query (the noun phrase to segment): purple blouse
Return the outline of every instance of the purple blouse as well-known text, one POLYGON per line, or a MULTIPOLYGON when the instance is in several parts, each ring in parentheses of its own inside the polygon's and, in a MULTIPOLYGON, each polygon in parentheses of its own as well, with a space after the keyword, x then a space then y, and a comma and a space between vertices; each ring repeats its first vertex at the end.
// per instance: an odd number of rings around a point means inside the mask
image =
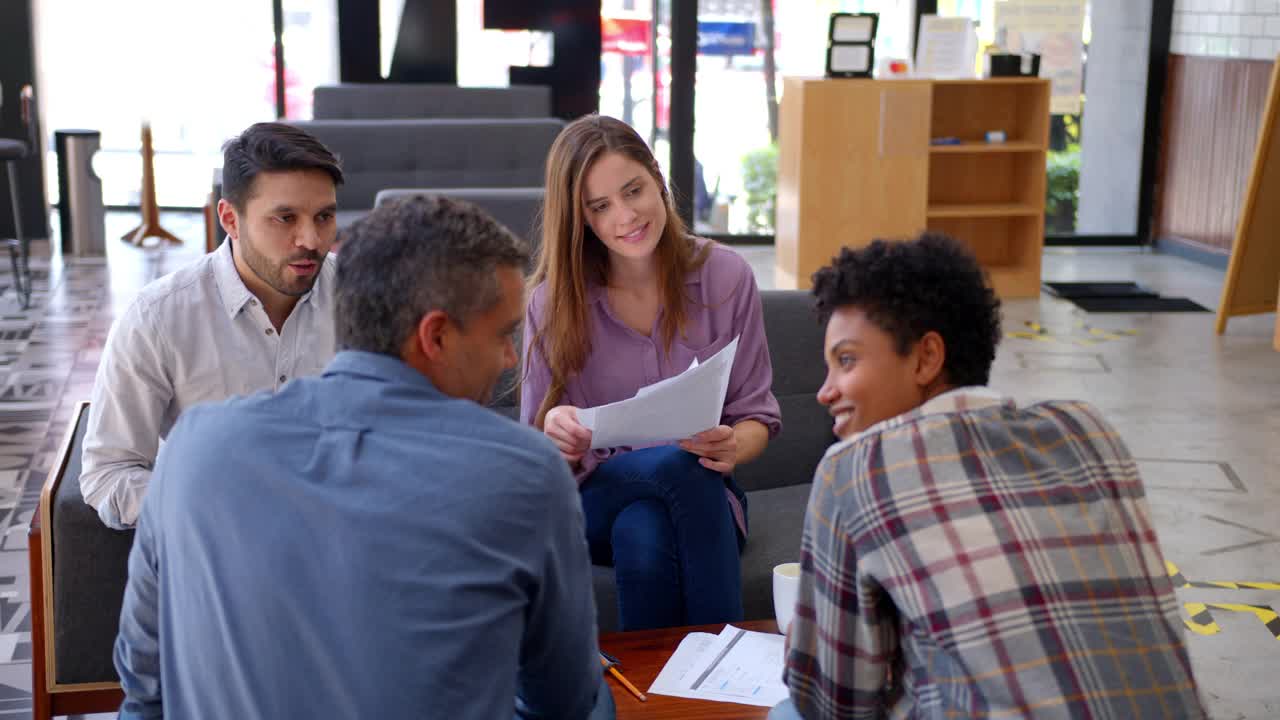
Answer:
MULTIPOLYGON (((703 362, 740 335, 721 420, 722 424, 732 426, 749 418, 766 425, 771 439, 781 430, 780 408, 771 390, 772 368, 765 335, 760 297, 751 269, 741 255, 714 243, 702 267, 688 275, 685 335, 674 337, 669 353, 663 350, 660 314, 649 337, 638 333, 613 316, 604 287, 592 284, 588 288, 591 351, 580 374, 569 379, 561 405, 589 408, 631 398, 642 387, 676 375, 687 369, 695 358, 703 362)), ((520 420, 531 425, 549 386, 550 376, 545 357, 529 347, 546 311, 545 284, 535 287, 526 309, 523 358, 526 365, 520 399, 520 420)), ((622 447, 588 451, 576 475, 580 485, 602 462, 634 448, 622 447)), ((745 524, 738 501, 726 489, 739 529, 745 532, 745 524)), ((699 249, 709 241, 697 239, 699 249)))

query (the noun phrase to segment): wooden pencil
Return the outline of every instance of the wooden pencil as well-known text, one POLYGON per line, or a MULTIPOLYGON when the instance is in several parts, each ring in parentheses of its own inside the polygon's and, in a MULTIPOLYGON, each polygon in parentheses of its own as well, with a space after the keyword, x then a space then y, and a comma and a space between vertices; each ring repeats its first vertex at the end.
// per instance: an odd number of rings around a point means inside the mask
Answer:
POLYGON ((645 694, 640 691, 631 683, 613 666, 603 657, 601 657, 602 666, 606 668, 626 689, 638 699, 643 702, 647 701, 645 694))

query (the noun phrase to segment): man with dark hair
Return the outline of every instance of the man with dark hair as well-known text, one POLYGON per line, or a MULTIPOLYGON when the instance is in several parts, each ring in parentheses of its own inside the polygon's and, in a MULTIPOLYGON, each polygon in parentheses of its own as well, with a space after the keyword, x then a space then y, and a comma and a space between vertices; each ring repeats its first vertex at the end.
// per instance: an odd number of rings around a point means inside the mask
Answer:
POLYGON ((280 123, 258 123, 224 145, 223 198, 216 209, 228 238, 216 251, 146 286, 116 322, 104 348, 91 397, 80 479, 81 494, 109 527, 122 529, 134 526, 160 443, 184 410, 195 404, 280 387, 294 377, 318 374, 333 355, 332 293, 334 262, 326 260, 336 235, 336 187, 344 180, 337 159, 316 139, 300 129, 280 123))
POLYGON ((195 408, 183 415, 162 449, 138 525, 114 660, 126 695, 121 717, 242 718, 613 718, 614 711, 596 651, 596 619, 583 517, 575 483, 557 449, 541 434, 484 408, 500 373, 516 365, 515 337, 524 315, 523 273, 528 254, 519 240, 472 205, 438 198, 408 197, 377 209, 345 232, 334 303, 340 351, 321 376, 297 380, 282 390, 195 408))
POLYGON ((1198 718, 1204 716, 1182 636, 1182 625, 1135 463, 1115 431, 1092 406, 1081 402, 1048 402, 1022 407, 986 387, 1000 334, 999 303, 970 251, 947 236, 926 234, 907 242, 877 241, 858 251, 847 249, 813 277, 813 292, 826 329, 827 378, 817 398, 830 409, 839 439, 817 469, 803 530, 800 585, 788 642, 785 677, 792 698, 772 710, 771 719, 1001 717, 1040 718, 1198 718))

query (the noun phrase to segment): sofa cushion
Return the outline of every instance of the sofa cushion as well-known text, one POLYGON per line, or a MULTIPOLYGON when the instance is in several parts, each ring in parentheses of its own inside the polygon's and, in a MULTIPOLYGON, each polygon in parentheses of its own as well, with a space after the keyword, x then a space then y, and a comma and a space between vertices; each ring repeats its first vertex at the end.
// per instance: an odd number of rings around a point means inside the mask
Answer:
POLYGON ((620 627, 617 604, 617 590, 613 567, 593 565, 592 570, 593 589, 597 613, 597 623, 598 633, 603 634, 617 631, 620 627))
POLYGON ((542 185, 545 159, 552 143, 564 125, 560 120, 546 119, 469 120, 449 119, 419 120, 331 120, 299 121, 292 124, 312 134, 340 158, 346 180, 336 193, 339 207, 347 211, 373 208, 377 191, 389 188, 535 187, 542 185))
POLYGON ((795 290, 767 290, 761 292, 764 323, 773 370, 772 388, 781 408, 783 431, 773 439, 762 456, 737 471, 736 478, 744 490, 751 491, 808 483, 827 448, 834 440, 831 419, 825 408, 817 402, 816 396, 825 378, 823 347, 824 330, 812 308, 812 298, 808 292, 795 290))
POLYGON ((736 470, 735 477, 741 487, 748 492, 808 483, 827 449, 835 440, 832 430, 832 420, 826 409, 819 404, 813 394, 779 395, 778 400, 782 413, 783 431, 772 439, 762 456, 736 470))
POLYGON ((336 214, 336 222, 339 230, 344 229, 368 214, 369 210, 367 209, 345 210, 339 209, 336 214))
POLYGON ((748 493, 750 522, 748 538, 742 557, 742 577, 744 609, 744 620, 770 619, 774 617, 772 598, 772 568, 781 563, 798 561, 804 520, 812 482, 748 493))
POLYGON ((808 291, 792 290, 763 290, 761 294, 763 316, 773 370, 773 390, 776 396, 804 394, 815 397, 825 378, 826 371, 823 352, 825 330, 813 308, 813 297, 808 291))
POLYGON ((411 119, 444 118, 538 118, 551 116, 551 90, 549 86, 515 85, 504 88, 473 88, 442 84, 355 83, 316 87, 313 93, 313 114, 315 119, 411 119))
POLYGON ((56 661, 56 683, 118 682, 112 658, 127 577, 128 556, 133 543, 134 531, 114 531, 103 524, 94 509, 84 502, 80 490, 81 450, 87 422, 82 418, 79 422, 65 470, 51 509, 51 545, 53 567, 52 580, 54 638, 53 645, 56 661))
POLYGON ((544 192, 542 186, 532 187, 490 188, 395 188, 378 191, 375 200, 375 207, 401 197, 417 195, 439 195, 473 203, 528 243, 532 253, 536 253, 540 245, 539 218, 543 204, 544 192))

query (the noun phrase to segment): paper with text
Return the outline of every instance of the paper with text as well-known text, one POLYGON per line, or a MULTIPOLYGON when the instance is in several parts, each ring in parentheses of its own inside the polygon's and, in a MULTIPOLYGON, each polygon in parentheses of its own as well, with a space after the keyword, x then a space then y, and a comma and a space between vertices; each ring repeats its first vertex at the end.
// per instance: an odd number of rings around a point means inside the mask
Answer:
POLYGON ((681 374, 642 388, 630 399, 578 411, 578 421, 593 433, 591 449, 627 446, 648 446, 687 438, 719 425, 739 340, 737 337, 705 362, 696 362, 681 374))
POLYGON ((783 635, 747 631, 728 624, 718 636, 693 632, 685 638, 650 688, 649 693, 680 697, 772 707, 789 695, 782 681, 785 641, 783 635))
POLYGON ((973 20, 963 17, 948 17, 926 14, 920 20, 915 69, 916 76, 927 78, 972 78, 976 76, 977 60, 977 37, 973 20))

